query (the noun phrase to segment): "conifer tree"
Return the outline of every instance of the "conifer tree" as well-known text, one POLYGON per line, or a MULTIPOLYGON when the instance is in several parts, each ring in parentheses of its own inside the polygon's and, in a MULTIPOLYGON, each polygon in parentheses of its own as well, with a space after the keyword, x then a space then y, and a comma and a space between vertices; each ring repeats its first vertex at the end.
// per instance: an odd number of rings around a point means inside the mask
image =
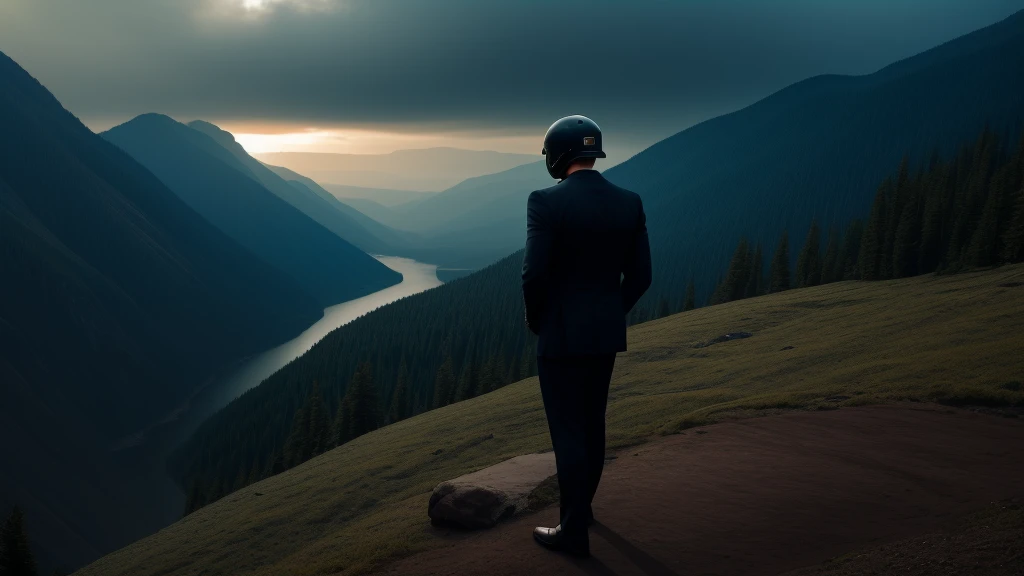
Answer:
POLYGON ((747 286, 744 295, 745 298, 754 297, 764 293, 763 253, 762 247, 759 242, 751 255, 750 253, 748 260, 749 273, 748 277, 747 286))
POLYGON ((410 416, 410 402, 408 384, 408 369, 404 356, 400 363, 396 385, 394 389, 390 406, 389 417, 389 422, 397 422, 405 419, 410 416))
POLYGON ((859 252, 859 277, 865 280, 877 280, 883 278, 883 252, 885 248, 885 239, 887 232, 887 223, 886 219, 889 212, 888 203, 888 192, 892 185, 891 179, 887 179, 877 190, 869 218, 865 227, 859 252))
POLYGON ((494 389, 502 387, 508 384, 508 375, 506 363, 503 355, 499 353, 495 358, 493 370, 493 377, 496 384, 494 389))
POLYGON ((449 354, 438 369, 435 377, 433 402, 432 404, 434 408, 442 407, 451 403, 454 390, 456 384, 452 360, 449 354))
POLYGON ((296 411, 293 417, 291 429, 285 443, 283 457, 285 468, 288 469, 297 465, 304 461, 303 455, 306 447, 309 442, 309 416, 310 404, 305 402, 296 411))
POLYGON ((891 278, 895 275, 893 257, 896 252, 896 233, 910 194, 909 187, 910 178, 909 173, 909 159, 905 154, 899 166, 895 182, 892 186, 887 203, 886 226, 883 237, 880 270, 881 277, 891 278))
POLYGON ((985 201, 981 216, 973 233, 968 252, 969 263, 973 266, 983 267, 997 264, 1003 250, 1000 244, 1000 221, 1004 210, 1003 201, 1003 174, 1001 173, 994 178, 987 190, 987 197, 985 201))
POLYGON ((735 250, 725 277, 716 289, 712 297, 712 305, 741 299, 744 297, 751 271, 751 257, 748 240, 741 238, 735 250))
MULTIPOLYGON (((204 505, 203 501, 199 477, 192 480, 192 484, 186 497, 184 513, 183 515, 186 516, 204 505)), ((1 571, 0 574, 4 574, 1 571)))
POLYGON ((659 299, 657 314, 657 318, 662 318, 666 317, 671 314, 670 306, 666 298, 663 297, 659 299))
POLYGON ((261 469, 259 458, 255 457, 252 464, 248 477, 247 484, 252 484, 262 479, 262 467, 261 469))
MULTIPOLYGON (((347 393, 341 399, 338 404, 335 415, 332 421, 330 436, 331 442, 334 446, 339 446, 347 442, 353 438, 351 434, 351 416, 353 409, 353 402, 351 397, 347 393)), ((349 385, 351 388, 351 380, 349 385)))
POLYGON ((467 359, 463 366, 463 368, 458 380, 455 396, 455 401, 457 402, 475 397, 479 393, 478 388, 477 372, 475 362, 471 359, 467 359))
POLYGON ((1014 263, 1024 261, 1024 187, 1016 192, 1016 205, 1006 231, 1003 236, 1003 250, 1002 257, 1004 261, 1014 263))
POLYGON ((479 369, 477 376, 477 395, 485 394, 499 387, 495 372, 496 362, 495 358, 492 356, 483 362, 479 369))
POLYGON ((520 374, 522 378, 527 378, 534 375, 533 370, 534 357, 534 352, 532 348, 527 347, 523 353, 520 362, 520 374))
POLYGON ((837 264, 837 268, 835 279, 837 281, 859 279, 859 255, 864 229, 863 221, 858 218, 849 224, 843 236, 843 240, 837 264))
POLYGON ((789 254, 788 237, 788 231, 784 231, 777 247, 771 263, 770 280, 769 289, 771 293, 781 292, 790 288, 789 254))
MULTIPOLYGON (((933 188, 924 202, 924 207, 922 211, 921 231, 918 249, 918 261, 917 268, 921 273, 932 271, 938 268, 940 261, 944 220, 942 205, 941 191, 933 188)), ((945 170, 944 166, 939 165, 936 170, 945 170)), ((929 185, 936 185, 934 177, 929 185)))
POLYGON ((900 214, 893 238, 893 250, 891 264, 891 277, 896 278, 912 276, 917 274, 918 252, 921 233, 921 213, 918 199, 913 187, 908 187, 903 198, 904 205, 900 214))
POLYGON ((509 373, 508 382, 513 383, 523 379, 520 372, 521 367, 519 361, 514 357, 509 364, 509 373))
POLYGON ((691 277, 687 285, 685 297, 683 307, 683 312, 695 309, 695 287, 693 279, 691 277))
POLYGON ((283 451, 276 451, 272 457, 269 469, 269 475, 271 476, 279 474, 288 469, 285 463, 283 451))
POLYGON ((837 281, 841 278, 841 273, 838 266, 840 248, 840 244, 838 231, 834 227, 830 227, 828 237, 828 241, 822 262, 821 269, 821 284, 825 284, 837 281))
POLYGON ((804 287, 815 286, 820 283, 821 269, 820 250, 820 231, 816 221, 812 221, 805 243, 798 257, 796 271, 796 277, 797 287, 804 287))
POLYGON ((0 533, 0 575, 7 576, 37 576, 37 569, 25 528, 24 514, 18 507, 14 507, 6 520, 0 533))
POLYGON ((348 410, 345 415, 347 419, 349 439, 353 439, 377 429, 380 425, 380 404, 373 378, 372 367, 369 362, 362 362, 353 376, 346 392, 346 399, 348 403, 348 410))
POLYGON ((333 447, 330 440, 330 422, 327 412, 327 407, 323 399, 318 382, 314 381, 313 388, 307 400, 309 407, 307 439, 302 448, 303 461, 323 452, 333 447))
POLYGON ((284 463, 287 468, 293 467, 334 446, 334 440, 331 436, 326 406, 323 400, 318 383, 315 380, 310 393, 306 398, 302 406, 295 414, 291 430, 285 444, 284 455, 284 463))

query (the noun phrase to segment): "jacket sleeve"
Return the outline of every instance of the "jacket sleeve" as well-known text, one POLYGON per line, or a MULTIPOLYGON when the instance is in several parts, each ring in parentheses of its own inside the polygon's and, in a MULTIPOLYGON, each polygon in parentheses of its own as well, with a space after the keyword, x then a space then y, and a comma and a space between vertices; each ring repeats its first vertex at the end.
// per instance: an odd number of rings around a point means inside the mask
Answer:
POLYGON ((652 283, 652 269, 650 249, 646 221, 641 199, 637 195, 637 202, 639 206, 637 223, 633 239, 633 244, 627 252, 621 287, 622 309, 624 314, 628 314, 652 283))
POLYGON ((535 334, 539 332, 546 306, 547 285, 549 272, 548 268, 551 255, 553 232, 551 228, 550 213, 544 194, 535 190, 529 197, 527 205, 527 236, 522 275, 522 286, 527 327, 535 334))

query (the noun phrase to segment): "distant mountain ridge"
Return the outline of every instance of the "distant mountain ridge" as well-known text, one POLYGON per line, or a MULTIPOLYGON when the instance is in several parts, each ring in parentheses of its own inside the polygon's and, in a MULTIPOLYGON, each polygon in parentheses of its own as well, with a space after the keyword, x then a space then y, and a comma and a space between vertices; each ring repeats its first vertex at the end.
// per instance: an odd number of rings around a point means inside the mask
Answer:
POLYGON ((482 268, 521 248, 525 241, 525 201, 531 192, 554 184, 540 160, 495 173, 469 178, 452 187, 425 197, 389 207, 374 204, 367 200, 341 200, 392 228, 414 232, 418 237, 418 241, 400 248, 400 254, 449 267, 462 268, 482 268))
POLYGON ((451 187, 468 178, 494 173, 538 160, 538 156, 490 151, 467 150, 447 147, 399 150, 385 154, 352 154, 281 152, 258 154, 256 158, 265 163, 288 168, 311 178, 324 185, 333 184, 370 188, 421 191, 440 191, 451 187))
POLYGON ((327 210, 339 212, 345 217, 346 228, 337 233, 365 251, 374 254, 397 254, 401 247, 417 243, 416 235, 389 227, 376 219, 343 201, 311 179, 286 168, 263 164, 264 167, 283 180, 290 186, 299 190, 304 194, 311 194, 319 198, 323 203, 315 208, 320 215, 327 210), (357 237, 353 232, 353 228, 364 232, 357 237))
MULTIPOLYGON (((294 278, 325 307, 370 293, 401 281, 399 275, 340 237, 346 226, 356 231, 357 225, 348 218, 338 223, 344 216, 310 191, 302 191, 289 185, 261 164, 248 157, 240 147, 226 147, 202 131, 196 130, 163 115, 145 114, 100 135, 119 146, 152 171, 187 203, 224 232, 265 260, 294 278), (319 210, 328 225, 339 228, 338 234, 330 231, 298 208, 293 203, 315 214, 319 210), (265 181, 278 192, 268 190, 265 181)), ((367 232, 359 228, 365 241, 367 232)))
POLYGON ((347 203, 351 200, 369 200, 388 207, 403 204, 407 202, 425 198, 438 192, 428 192, 405 190, 395 190, 325 183, 321 185, 330 193, 339 199, 347 203))

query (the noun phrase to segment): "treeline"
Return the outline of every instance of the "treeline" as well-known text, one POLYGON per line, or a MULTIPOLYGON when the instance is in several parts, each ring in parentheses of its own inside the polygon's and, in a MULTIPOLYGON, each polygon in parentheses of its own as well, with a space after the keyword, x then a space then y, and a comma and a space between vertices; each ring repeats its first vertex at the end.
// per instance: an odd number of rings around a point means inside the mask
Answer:
POLYGON ((709 303, 716 304, 788 289, 854 279, 877 280, 907 277, 928 273, 953 273, 966 269, 1024 261, 1024 137, 1011 154, 994 133, 986 129, 973 145, 964 146, 952 161, 942 161, 934 156, 927 167, 911 175, 908 160, 903 161, 895 174, 885 179, 878 189, 867 221, 853 220, 842 232, 833 228, 828 233, 823 253, 820 226, 814 221, 799 253, 794 273, 790 272, 788 236, 784 231, 770 263, 769 273, 764 275, 762 249, 741 238, 726 273, 715 290, 709 303))
MULTIPOLYGON (((279 472, 378 427, 430 409, 479 395, 535 373, 535 341, 525 328, 520 291, 521 251, 475 274, 383 307, 331 333, 308 352, 208 420, 172 458, 172 472, 188 490, 187 512, 257 480, 279 472)), ((767 262, 764 248, 741 239, 725 273, 706 303, 715 304, 789 289, 851 279, 878 280, 1024 260, 1024 142, 1011 155, 994 134, 986 130, 973 144, 964 147, 949 162, 934 158, 912 175, 907 160, 880 185, 868 218, 823 231, 813 223, 794 262, 790 257, 790 239, 784 231, 767 262)), ((683 294, 634 311, 628 321, 635 323, 698 307, 693 278, 683 294)))
POLYGON ((38 571, 25 528, 24 514, 18 507, 14 507, 0 529, 0 576, 38 576, 38 571))
POLYGON ((255 481, 287 469, 370 430, 449 403, 474 397, 536 373, 535 338, 526 330, 519 284, 523 257, 520 251, 474 274, 380 308, 332 332, 309 351, 211 417, 170 459, 169 467, 187 494, 186 513, 255 481))

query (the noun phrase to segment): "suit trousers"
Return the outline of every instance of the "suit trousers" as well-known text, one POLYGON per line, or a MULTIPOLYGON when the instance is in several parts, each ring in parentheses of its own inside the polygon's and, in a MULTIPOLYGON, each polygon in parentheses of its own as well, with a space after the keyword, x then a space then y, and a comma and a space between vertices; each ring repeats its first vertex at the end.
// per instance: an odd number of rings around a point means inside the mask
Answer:
POLYGON ((538 370, 540 386, 556 461, 560 493, 561 525, 564 536, 570 540, 587 541, 587 525, 593 517, 591 505, 602 474, 605 458, 605 417, 611 376, 615 359, 615 353, 594 355, 563 357, 538 357, 538 370))

